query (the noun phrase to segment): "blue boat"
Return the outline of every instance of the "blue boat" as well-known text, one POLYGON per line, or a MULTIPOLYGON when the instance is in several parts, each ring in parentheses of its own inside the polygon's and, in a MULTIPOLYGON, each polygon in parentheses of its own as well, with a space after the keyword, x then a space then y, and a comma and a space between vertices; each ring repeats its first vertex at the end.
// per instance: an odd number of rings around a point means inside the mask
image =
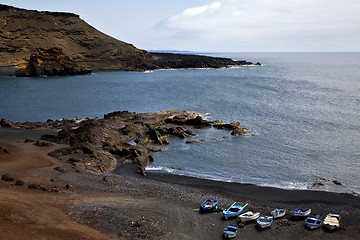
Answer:
POLYGON ((229 218, 238 216, 248 204, 247 203, 243 206, 234 205, 237 203, 235 202, 227 209, 223 210, 223 212, 225 219, 228 219, 229 218))
POLYGON ((226 227, 225 228, 223 233, 225 238, 227 239, 231 239, 235 237, 237 233, 238 229, 238 227, 236 225, 230 224, 226 227))
POLYGON ((265 228, 270 227, 273 221, 273 217, 271 216, 261 216, 257 219, 257 223, 260 228, 265 228))
POLYGON ((280 218, 285 216, 286 212, 286 210, 284 209, 276 209, 271 212, 271 213, 274 219, 280 218))
POLYGON ((300 208, 298 208, 290 212, 290 215, 296 217, 304 217, 308 216, 311 212, 311 209, 306 209, 304 210, 300 208))
POLYGON ((315 217, 311 216, 307 217, 305 221, 305 225, 310 229, 315 229, 319 228, 322 222, 319 215, 318 215, 315 217))
POLYGON ((201 205, 200 208, 201 211, 209 211, 215 209, 218 203, 218 200, 209 199, 205 200, 201 205))

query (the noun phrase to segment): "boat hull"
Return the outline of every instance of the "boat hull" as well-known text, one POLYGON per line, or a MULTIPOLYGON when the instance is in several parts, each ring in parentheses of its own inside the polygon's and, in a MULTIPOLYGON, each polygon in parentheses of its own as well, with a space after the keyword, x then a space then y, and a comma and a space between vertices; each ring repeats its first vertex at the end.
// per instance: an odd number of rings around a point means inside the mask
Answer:
POLYGON ((303 209, 298 209, 294 210, 290 212, 291 216, 296 217, 306 217, 311 213, 311 209, 301 210, 303 209))
POLYGON ((235 206, 236 202, 234 203, 227 209, 223 211, 223 212, 225 219, 233 218, 234 217, 238 217, 236 216, 240 215, 243 210, 248 204, 246 204, 243 206, 235 206))
POLYGON ((261 216, 257 219, 257 223, 258 227, 263 228, 261 229, 265 228, 269 228, 272 225, 273 219, 271 216, 261 216))
POLYGON ((200 205, 200 210, 204 212, 214 210, 217 206, 218 201, 216 200, 211 200, 209 199, 205 201, 200 205))
POLYGON ((239 216, 240 220, 244 223, 252 221, 255 221, 258 217, 259 219, 260 213, 256 213, 248 212, 243 214, 242 214, 239 216))
POLYGON ((272 215, 274 219, 276 219, 281 218, 285 216, 286 212, 284 209, 276 209, 270 213, 272 214, 272 215))
POLYGON ((305 224, 307 228, 311 229, 311 230, 319 228, 322 222, 319 217, 319 215, 315 217, 309 217, 305 220, 305 224))
POLYGON ((235 237, 237 233, 238 227, 235 225, 231 224, 229 225, 224 229, 224 233, 223 234, 226 239, 230 239, 235 238, 235 237))
POLYGON ((329 213, 325 219, 324 218, 323 225, 324 230, 332 232, 337 230, 340 226, 340 219, 341 219, 340 215, 329 213))

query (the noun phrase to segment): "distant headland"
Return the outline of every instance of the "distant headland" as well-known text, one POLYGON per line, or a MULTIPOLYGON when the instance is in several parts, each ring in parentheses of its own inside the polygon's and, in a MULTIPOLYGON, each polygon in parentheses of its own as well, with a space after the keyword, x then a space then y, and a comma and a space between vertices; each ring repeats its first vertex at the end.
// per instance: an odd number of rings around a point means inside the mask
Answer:
MULTIPOLYGON (((15 74, 15 71, 25 68, 29 62, 30 56, 39 52, 38 49, 60 49, 66 55, 85 68, 95 70, 111 70, 140 71, 175 68, 216 68, 227 67, 231 65, 253 65, 253 63, 245 61, 235 61, 229 58, 223 58, 186 54, 158 53, 150 52, 143 50, 137 48, 131 44, 118 40, 103 33, 88 24, 77 15, 72 13, 53 12, 29 10, 22 9, 0 4, 0 74, 15 74)), ((49 71, 56 73, 58 69, 49 71)), ((68 75, 63 73, 59 75, 68 75)))

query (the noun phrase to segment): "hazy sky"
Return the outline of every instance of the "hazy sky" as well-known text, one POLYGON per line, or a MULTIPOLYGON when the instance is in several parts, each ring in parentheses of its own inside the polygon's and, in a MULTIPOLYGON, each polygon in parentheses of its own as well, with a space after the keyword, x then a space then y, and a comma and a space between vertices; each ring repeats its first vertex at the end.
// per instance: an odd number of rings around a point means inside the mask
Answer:
POLYGON ((79 14, 81 18, 99 30, 118 39, 134 44, 136 47, 148 50, 182 50, 212 52, 244 52, 323 51, 360 51, 360 0, 216 0, 105 0, 101 1, 89 0, 63 0, 59 1, 45 0, 2 0, 1 3, 28 9, 71 12, 79 14))

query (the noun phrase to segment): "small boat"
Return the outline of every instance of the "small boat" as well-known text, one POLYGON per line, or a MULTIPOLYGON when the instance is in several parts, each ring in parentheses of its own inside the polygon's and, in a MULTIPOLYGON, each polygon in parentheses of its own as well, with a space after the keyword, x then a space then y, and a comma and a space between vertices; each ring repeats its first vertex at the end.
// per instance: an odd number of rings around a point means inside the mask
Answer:
POLYGON ((236 225, 230 224, 227 226, 226 226, 223 232, 225 238, 227 239, 231 239, 235 237, 237 233, 238 229, 238 227, 236 225))
POLYGON ((319 215, 318 215, 315 217, 311 216, 307 217, 305 221, 305 225, 310 229, 315 229, 319 228, 322 222, 319 215))
POLYGON ((329 213, 326 217, 323 222, 324 226, 323 226, 325 230, 332 231, 334 231, 338 229, 340 225, 340 219, 341 219, 340 215, 336 214, 333 214, 329 213))
POLYGON ((234 205, 237 203, 235 202, 227 209, 223 210, 223 212, 225 219, 228 219, 229 218, 238 216, 248 204, 247 203, 243 206, 234 205))
POLYGON ((286 210, 284 209, 276 209, 271 212, 271 213, 274 219, 280 218, 285 216, 286 212, 286 210))
POLYGON ((240 215, 239 216, 239 217, 243 223, 250 221, 256 220, 260 215, 260 213, 258 212, 254 213, 251 211, 249 211, 240 215))
POLYGON ((261 216, 257 219, 257 223, 260 228, 265 228, 270 227, 273 221, 273 217, 271 216, 261 216))
POLYGON ((215 209, 218 203, 218 200, 209 199, 205 200, 201 205, 200 208, 201 211, 209 211, 215 209))
POLYGON ((311 212, 311 209, 306 209, 304 210, 300 208, 298 208, 290 212, 291 216, 298 217, 304 217, 308 216, 311 212))

